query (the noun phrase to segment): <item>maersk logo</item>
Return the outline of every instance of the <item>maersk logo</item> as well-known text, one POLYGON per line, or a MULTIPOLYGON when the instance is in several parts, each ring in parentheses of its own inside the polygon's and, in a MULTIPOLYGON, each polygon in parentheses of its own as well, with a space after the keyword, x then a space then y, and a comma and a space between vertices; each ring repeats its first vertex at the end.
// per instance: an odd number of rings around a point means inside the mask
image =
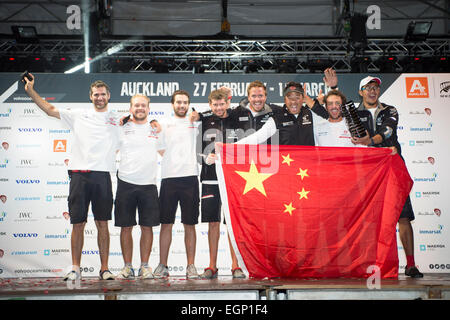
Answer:
POLYGON ((445 245, 443 244, 431 244, 423 245, 425 244, 421 245, 420 246, 420 251, 425 251, 430 250, 428 251, 433 251, 441 249, 445 249, 445 245))
POLYGON ((40 180, 36 179, 16 179, 16 183, 19 184, 39 184, 40 182, 40 180))
POLYGON ((439 196, 440 194, 440 192, 438 191, 425 191, 423 192, 415 192, 415 197, 418 198, 424 197, 439 196))
POLYGON ((58 201, 63 200, 67 200, 68 196, 69 195, 47 195, 46 197, 46 201, 48 202, 52 202, 53 200, 58 201))
POLYGON ((409 140, 409 146, 422 146, 426 144, 433 144, 433 140, 409 140))
POLYGON ((70 250, 68 249, 46 249, 45 248, 44 253, 45 256, 56 255, 70 253, 70 250))

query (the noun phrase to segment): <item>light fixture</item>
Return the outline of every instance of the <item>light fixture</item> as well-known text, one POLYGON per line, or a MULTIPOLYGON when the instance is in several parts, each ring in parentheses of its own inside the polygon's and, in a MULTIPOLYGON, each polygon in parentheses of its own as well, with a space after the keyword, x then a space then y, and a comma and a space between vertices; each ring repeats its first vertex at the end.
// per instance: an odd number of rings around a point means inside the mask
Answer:
POLYGON ((369 64, 371 63, 371 59, 370 57, 362 56, 353 56, 351 59, 350 63, 351 67, 351 72, 354 73, 367 73, 368 71, 369 64))
POLYGON ((259 59, 243 59, 241 62, 243 69, 245 73, 257 73, 259 68, 262 64, 262 61, 259 59))
POLYGON ((375 60, 375 65, 378 66, 380 74, 381 73, 394 73, 396 72, 397 64, 397 57, 393 56, 381 56, 376 62, 375 60))
POLYGON ((39 40, 36 29, 34 26, 11 26, 12 31, 18 43, 37 43, 40 41, 39 40))
POLYGON ((421 22, 417 21, 413 21, 408 24, 408 25, 406 33, 404 38, 405 42, 419 42, 424 41, 426 40, 428 36, 432 26, 432 22, 426 22, 428 21, 421 22))
POLYGON ((277 73, 296 73, 296 72, 298 61, 296 58, 283 58, 281 59, 277 59, 276 62, 276 69, 277 73))
POLYGON ((333 61, 329 59, 316 58, 310 59, 312 58, 308 58, 305 65, 310 71, 312 73, 314 73, 316 71, 322 72, 326 69, 333 66, 333 61))

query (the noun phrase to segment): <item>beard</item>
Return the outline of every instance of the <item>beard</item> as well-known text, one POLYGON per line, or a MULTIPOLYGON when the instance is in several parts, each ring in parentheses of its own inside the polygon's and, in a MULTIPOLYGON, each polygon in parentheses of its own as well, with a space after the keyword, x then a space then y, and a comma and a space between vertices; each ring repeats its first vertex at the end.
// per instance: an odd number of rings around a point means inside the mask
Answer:
MULTIPOLYGON (((340 111, 337 113, 333 112, 329 112, 329 114, 330 118, 334 120, 338 120, 338 119, 342 118, 342 114, 340 111)), ((332 111, 331 109, 330 111, 332 111)))
POLYGON ((147 116, 146 112, 134 112, 133 114, 133 118, 137 120, 144 120, 147 116))
POLYGON ((107 101, 106 103, 102 104, 98 105, 100 104, 95 104, 95 108, 101 110, 106 109, 108 105, 107 101))
POLYGON ((187 113, 188 109, 182 110, 184 109, 174 109, 174 112, 176 116, 181 117, 185 117, 187 113))

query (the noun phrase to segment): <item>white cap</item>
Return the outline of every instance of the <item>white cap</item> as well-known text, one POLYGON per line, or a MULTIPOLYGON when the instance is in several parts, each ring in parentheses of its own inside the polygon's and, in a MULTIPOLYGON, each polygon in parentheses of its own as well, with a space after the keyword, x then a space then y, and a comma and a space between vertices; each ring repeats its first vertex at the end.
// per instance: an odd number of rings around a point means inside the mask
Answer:
POLYGON ((361 90, 364 86, 373 81, 379 84, 378 85, 382 84, 381 83, 381 79, 377 77, 367 76, 367 77, 363 79, 360 81, 359 90, 361 90))

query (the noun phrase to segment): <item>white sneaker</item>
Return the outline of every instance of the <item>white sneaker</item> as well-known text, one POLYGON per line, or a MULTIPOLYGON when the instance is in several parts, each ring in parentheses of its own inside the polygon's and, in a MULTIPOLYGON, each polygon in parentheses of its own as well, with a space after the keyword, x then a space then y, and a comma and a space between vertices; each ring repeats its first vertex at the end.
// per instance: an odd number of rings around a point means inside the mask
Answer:
POLYGON ((141 279, 154 279, 154 276, 152 272, 152 268, 147 266, 148 267, 141 266, 139 270, 138 275, 141 279))
POLYGON ((154 278, 158 279, 162 278, 166 278, 169 277, 168 267, 160 263, 155 270, 155 271, 153 274, 154 278))
POLYGON ((134 268, 133 270, 132 266, 124 266, 118 275, 119 278, 122 279, 134 279, 135 277, 134 268))
POLYGON ((81 270, 77 272, 78 271, 72 270, 64 276, 63 280, 66 281, 70 281, 81 280, 81 270))
POLYGON ((191 264, 187 266, 186 271, 186 278, 189 279, 199 279, 200 277, 194 264, 191 264))
POLYGON ((108 270, 103 270, 105 271, 100 271, 99 276, 100 280, 114 280, 115 278, 113 274, 108 270))

